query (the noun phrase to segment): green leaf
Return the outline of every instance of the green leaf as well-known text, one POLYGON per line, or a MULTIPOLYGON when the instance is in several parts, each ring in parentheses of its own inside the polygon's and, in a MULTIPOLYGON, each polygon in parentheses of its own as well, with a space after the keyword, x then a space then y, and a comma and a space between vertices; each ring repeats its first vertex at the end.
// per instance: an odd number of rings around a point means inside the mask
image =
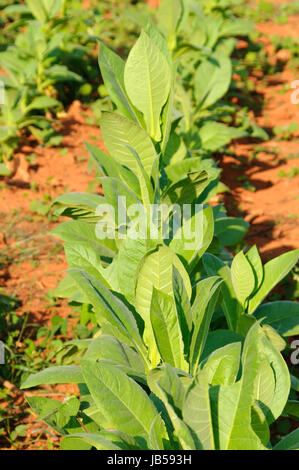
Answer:
POLYGON ((239 317, 243 310, 236 296, 236 294, 232 284, 231 275, 230 269, 225 263, 215 256, 209 253, 205 253, 202 258, 203 260, 204 266, 208 274, 212 276, 218 274, 224 281, 221 287, 221 291, 223 296, 223 303, 222 303, 227 322, 230 329, 235 331, 237 327, 239 317))
POLYGON ((91 275, 83 271, 72 269, 68 272, 77 284, 79 289, 87 296, 91 304, 94 306, 96 315, 100 325, 102 325, 103 320, 112 326, 126 338, 129 344, 133 344, 138 350, 142 357, 146 360, 144 357, 145 353, 145 348, 139 333, 135 318, 126 305, 99 281, 91 275))
POLYGON ((264 276, 264 272, 262 262, 257 248, 255 244, 248 251, 245 255, 251 266, 253 270, 255 278, 255 291, 259 288, 263 281, 264 276))
POLYGON ((299 450, 299 429, 295 429, 295 430, 286 436, 279 442, 273 447, 273 450, 299 450))
POLYGON ((98 207, 105 204, 105 197, 94 194, 86 193, 72 192, 58 197, 53 201, 53 206, 55 210, 55 215, 62 215, 70 217, 74 219, 84 219, 84 221, 94 223, 98 221, 100 217, 97 214, 98 207))
POLYGON ((240 242, 246 234, 249 227, 249 223, 240 218, 230 217, 224 217, 222 218, 217 218, 215 221, 215 236, 219 237, 220 243, 224 246, 232 246, 240 242))
POLYGON ((245 19, 241 19, 237 19, 229 20, 227 19, 223 22, 221 26, 220 31, 221 36, 227 36, 225 35, 232 36, 246 36, 250 34, 254 27, 252 21, 245 19))
POLYGON ((138 272, 138 266, 147 251, 148 240, 144 239, 134 239, 127 235, 127 238, 122 242, 118 256, 117 273, 119 286, 128 301, 133 304, 135 299, 135 294, 138 272))
POLYGON ((199 130, 198 135, 200 139, 202 148, 213 152, 226 145, 233 139, 237 138, 231 128, 223 124, 215 122, 208 122, 202 126, 199 130))
POLYGON ((84 380, 79 366, 53 366, 55 367, 50 367, 42 371, 35 374, 30 375, 21 386, 21 389, 29 388, 37 386, 42 384, 73 383, 79 383, 84 382, 84 380))
POLYGON ((299 334, 299 305, 297 302, 287 301, 278 301, 261 304, 257 309, 254 314, 257 319, 264 319, 263 323, 269 325, 277 331, 280 335, 288 337, 289 336, 294 336, 299 334))
POLYGON ((149 440, 150 448, 153 450, 165 450, 166 444, 168 441, 168 436, 166 430, 165 424, 162 419, 160 415, 157 415, 152 424, 150 429, 149 436, 149 440))
POLYGON ((61 10, 62 6, 62 0, 41 0, 46 11, 48 15, 48 19, 51 19, 61 10))
POLYGON ((167 295, 173 295, 172 276, 172 265, 174 265, 179 272, 184 282, 188 296, 191 297, 191 286, 189 277, 179 259, 170 249, 165 246, 160 246, 158 249, 147 254, 142 261, 138 276, 136 290, 136 309, 144 321, 145 324, 144 339, 150 350, 149 352, 153 367, 159 363, 159 357, 151 325, 150 316, 150 312, 153 288, 161 291, 167 295))
POLYGON ((264 279, 261 286, 251 299, 250 298, 249 304, 248 313, 252 314, 264 299, 275 286, 277 284, 287 275, 297 262, 299 257, 299 249, 297 249, 286 253, 275 258, 266 263, 264 267, 264 279))
POLYGON ((259 354, 261 329, 259 325, 255 324, 250 330, 245 340, 242 357, 242 375, 239 381, 232 385, 228 386, 220 386, 211 388, 212 411, 217 417, 214 422, 215 438, 216 448, 223 450, 265 450, 264 446, 252 428, 251 421, 251 412, 254 401, 254 389, 255 379, 259 370, 260 364, 259 354))
POLYGON ((150 319, 158 350, 163 361, 168 363, 173 366, 178 368, 185 369, 187 364, 184 364, 183 347, 182 337, 176 311, 174 298, 154 288, 153 289, 150 312, 150 319))
POLYGON ((134 173, 138 170, 138 166, 134 157, 129 147, 131 147, 136 151, 146 172, 150 177, 153 164, 157 156, 155 149, 148 134, 144 129, 134 122, 127 118, 118 114, 109 112, 102 113, 101 126, 102 137, 109 152, 120 164, 126 166, 134 173))
POLYGON ((183 11, 183 4, 182 0, 173 0, 170 2, 167 0, 161 0, 159 4, 158 11, 158 24, 164 35, 167 39, 170 50, 174 49, 176 45, 176 34, 178 26, 182 17, 183 11))
POLYGON ((274 398, 275 388, 275 377, 274 372, 269 361, 265 358, 261 362, 259 370, 255 379, 254 388, 254 396, 256 401, 263 413, 269 424, 273 421, 273 416, 271 410, 271 406, 274 398))
POLYGON ((299 417, 299 401, 295 400, 288 400, 288 401, 285 407, 284 412, 285 413, 289 416, 297 419, 298 421, 299 417))
POLYGON ((65 253, 69 268, 76 268, 81 269, 93 275, 107 287, 111 287, 105 278, 105 271, 101 263, 96 250, 87 242, 77 242, 76 243, 66 242, 64 245, 65 253))
POLYGON ((146 33, 142 32, 134 47, 131 49, 125 66, 124 79, 126 91, 130 99, 135 107, 144 114, 147 129, 152 138, 157 141, 161 141, 160 116, 163 107, 166 102, 169 95, 171 84, 171 70, 164 55, 146 33))
POLYGON ((279 417, 283 411, 289 395, 291 385, 290 380, 290 374, 287 365, 279 351, 274 347, 265 336, 262 341, 264 354, 266 358, 271 365, 275 378, 275 387, 272 402, 267 404, 266 412, 263 410, 268 422, 271 423, 279 417))
POLYGON ((186 393, 183 405, 183 415, 184 421, 192 430, 196 435, 200 443, 203 450, 214 450, 215 448, 213 429, 213 424, 210 403, 208 374, 204 371, 200 371, 200 373, 195 376, 192 383, 186 393))
POLYGON ((32 109, 39 110, 43 110, 56 107, 60 105, 59 101, 53 98, 46 96, 40 96, 35 98, 34 98, 30 105, 26 107, 26 112, 28 112, 32 110, 32 109))
MULTIPOLYGON (((79 422, 77 421, 76 416, 78 412, 80 404, 79 400, 75 397, 71 397, 63 402, 57 400, 53 400, 45 397, 35 396, 30 396, 26 398, 31 408, 39 417, 38 419, 44 421, 52 428, 56 430, 59 434, 64 435, 70 433, 80 432, 82 428, 79 422)), ((84 415, 82 420, 85 427, 88 431, 97 431, 98 429, 97 425, 86 418, 84 415)))
POLYGON ((182 409, 185 392, 182 382, 177 374, 176 370, 167 364, 164 364, 163 368, 155 369, 150 370, 148 374, 148 384, 153 393, 163 401, 171 421, 174 436, 177 438, 184 450, 192 450, 196 449, 196 440, 188 427, 181 418, 182 418, 182 409))
POLYGON ((119 176, 119 164, 108 154, 102 150, 86 142, 85 141, 85 146, 92 157, 97 164, 100 172, 103 172, 105 176, 115 177, 118 178, 119 176))
POLYGON ((77 285, 69 275, 66 275, 59 283, 55 290, 49 290, 49 294, 53 297, 60 298, 66 298, 70 300, 71 301, 73 301, 81 303, 87 303, 90 301, 89 300, 82 292, 78 291, 77 285))
POLYGON ((99 256, 107 257, 113 258, 117 252, 115 240, 106 238, 107 239, 99 239, 96 235, 96 231, 93 225, 80 221, 71 220, 61 223, 50 232, 54 236, 55 236, 66 242, 74 244, 84 242, 89 244, 99 256))
POLYGON ((213 314, 215 310, 215 306, 218 299, 219 292, 219 288, 223 281, 217 276, 213 276, 199 282, 196 286, 196 297, 192 306, 193 326, 194 324, 190 348, 190 357, 189 355, 190 368, 193 374, 195 374, 198 366, 201 354, 204 348, 213 314))
POLYGON ((134 436, 148 436, 153 421, 157 415, 157 411, 145 392, 135 381, 105 360, 101 360, 97 362, 85 359, 81 361, 82 372, 89 390, 99 410, 105 417, 112 427, 118 430, 123 431, 134 436))
POLYGON ((11 172, 9 168, 8 168, 2 163, 0 163, 0 176, 6 176, 10 175, 11 172))
POLYGON ((208 381, 212 386, 221 385, 232 385, 236 380, 239 369, 240 363, 240 358, 242 342, 236 342, 224 346, 212 352, 201 364, 201 369, 205 371, 207 375, 208 381))
POLYGON ((27 4, 31 12, 36 19, 42 23, 45 23, 47 20, 47 12, 43 3, 39 0, 27 0, 27 4))
POLYGON ((126 184, 122 182, 119 178, 111 177, 101 177, 101 181, 106 200, 113 208, 115 216, 115 222, 119 230, 120 225, 125 225, 126 220, 125 217, 121 217, 121 214, 127 214, 127 210, 131 205, 140 204, 140 199, 130 190, 126 184), (123 205, 120 198, 124 198, 125 203, 123 205), (121 206, 121 212, 119 209, 121 206), (125 219, 124 221, 121 219, 125 219))
POLYGON ((204 207, 206 208, 201 207, 201 210, 197 210, 196 214, 188 220, 185 220, 182 226, 178 229, 170 243, 170 248, 177 254, 184 258, 189 265, 191 271, 208 248, 212 241, 214 232, 213 227, 213 211, 211 206, 204 207))
POLYGON ((109 361, 113 361, 117 367, 119 367, 129 375, 136 375, 136 377, 144 376, 145 373, 144 364, 137 352, 126 344, 114 337, 109 335, 102 335, 92 340, 84 357, 92 360, 105 359, 109 361))
POLYGON ((140 122, 140 117, 137 110, 134 108, 129 99, 126 92, 124 82, 124 74, 125 64, 121 57, 116 54, 102 43, 100 43, 99 48, 100 50, 98 59, 101 72, 107 91, 111 99, 116 105, 119 110, 127 117, 137 122, 140 122))
POLYGON ((182 208, 184 204, 190 204, 194 203, 208 185, 210 181, 208 173, 204 170, 198 171, 188 174, 187 177, 170 185, 164 192, 162 196, 162 202, 168 204, 170 207, 174 204, 179 204, 182 208))
POLYGON ((212 352, 229 344, 239 342, 243 343, 244 339, 242 335, 236 333, 236 332, 229 330, 217 329, 217 330, 209 332, 207 338, 205 346, 201 356, 201 360, 205 360, 212 352))
POLYGON ((195 83, 195 97, 200 108, 205 109, 217 102, 227 91, 231 81, 232 67, 230 59, 224 55, 219 53, 213 53, 207 60, 203 61, 197 69, 194 77, 195 83))
POLYGON ((80 441, 88 443, 90 446, 94 447, 98 450, 122 450, 122 448, 106 439, 98 434, 84 433, 74 433, 64 437, 61 444, 63 450, 70 450, 68 449, 76 450, 80 449, 80 441))
MULTIPOLYGON (((266 337, 267 337, 272 344, 279 352, 283 351, 286 347, 286 342, 274 328, 267 324, 264 324, 262 327, 266 337)), ((250 318, 255 318, 251 316, 250 318)))
POLYGON ((270 439, 270 432, 269 427, 267 421, 263 412, 257 403, 254 403, 251 410, 251 425, 253 430, 259 438, 264 446, 268 446, 270 439))
POLYGON ((180 274, 177 269, 173 265, 173 290, 176 309, 178 319, 180 327, 182 333, 182 337, 184 345, 184 354, 187 358, 189 353, 191 334, 192 326, 192 316, 191 305, 189 297, 183 280, 180 274))
POLYGON ((244 307, 246 301, 253 291, 255 286, 255 279, 253 271, 251 266, 247 259, 241 250, 234 258, 232 263, 231 270, 232 284, 235 291, 238 299, 244 307))

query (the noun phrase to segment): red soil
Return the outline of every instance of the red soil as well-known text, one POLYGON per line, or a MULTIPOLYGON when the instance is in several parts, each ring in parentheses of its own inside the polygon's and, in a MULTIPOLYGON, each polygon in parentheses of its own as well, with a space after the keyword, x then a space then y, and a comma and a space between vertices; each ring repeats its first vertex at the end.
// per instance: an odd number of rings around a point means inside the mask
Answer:
MULTIPOLYGON (((250 245, 256 243, 265 259, 271 258, 292 249, 299 248, 299 227, 298 223, 299 213, 299 180, 298 175, 291 178, 279 176, 283 172, 288 175, 292 169, 298 169, 299 153, 299 134, 297 130, 290 141, 278 141, 272 138, 261 146, 267 151, 258 152, 256 160, 252 158, 254 154, 256 144, 249 141, 243 143, 237 142, 230 147, 238 157, 244 157, 243 163, 230 156, 224 156, 221 160, 220 165, 223 169, 222 180, 230 187, 230 192, 224 195, 224 201, 229 211, 234 215, 241 213, 252 224, 246 240, 250 245), (252 191, 243 188, 240 179, 245 176, 256 191, 252 191)), ((254 77, 256 85, 256 92, 263 97, 265 105, 260 115, 255 117, 257 124, 270 130, 275 126, 284 126, 294 122, 299 123, 299 107, 291 102, 291 83, 297 78, 287 65, 282 72, 273 76, 265 77, 260 81, 254 77), (281 92, 287 86, 289 91, 281 92)), ((289 24, 279 25, 273 22, 257 26, 260 32, 267 32, 271 35, 279 34, 286 35, 291 32, 295 37, 299 35, 298 16, 297 21, 292 24, 292 29, 289 24)), ((261 40, 264 44, 269 56, 273 62, 277 61, 267 34, 261 40)), ((281 56, 281 50, 277 53, 281 56)))

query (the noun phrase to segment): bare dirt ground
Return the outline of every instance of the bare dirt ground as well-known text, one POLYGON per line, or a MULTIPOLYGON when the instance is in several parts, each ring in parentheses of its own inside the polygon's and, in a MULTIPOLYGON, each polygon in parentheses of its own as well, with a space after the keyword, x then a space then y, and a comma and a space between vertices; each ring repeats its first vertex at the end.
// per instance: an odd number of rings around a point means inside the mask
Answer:
MULTIPOLYGON (((299 149, 299 131, 295 132, 291 140, 276 140, 271 131, 275 126, 284 126, 294 122, 299 122, 299 106, 291 103, 291 95, 295 90, 290 88, 293 81, 299 78, 286 64, 283 70, 278 74, 266 77, 254 78, 256 86, 256 92, 263 98, 264 106, 260 114, 253 116, 258 125, 267 129, 270 134, 270 140, 262 144, 262 150, 256 153, 256 143, 248 141, 244 143, 236 142, 230 147, 239 158, 237 159, 227 155, 221 158, 220 165, 223 169, 222 180, 230 187, 230 192, 224 195, 224 202, 230 213, 236 215, 241 214, 252 225, 245 240, 251 245, 256 243, 260 250, 265 260, 299 247, 299 179, 298 175, 299 149), (242 181, 247 180, 250 190, 242 187, 242 181)), ((299 37, 299 17, 290 17, 290 23, 279 25, 271 21, 264 24, 257 25, 257 29, 264 35, 260 40, 264 45, 271 60, 275 62, 276 58, 269 40, 270 35, 275 35, 299 37)))
MULTIPOLYGON (((87 173, 88 153, 85 148, 84 141, 103 148, 98 127, 86 125, 86 117, 92 115, 88 110, 84 110, 79 102, 74 102, 60 123, 59 132, 64 136, 60 149, 38 147, 34 141, 23 142, 15 157, 15 173, 0 190, 0 288, 4 288, 5 293, 16 296, 20 304, 16 314, 21 317, 27 316, 27 325, 36 324, 50 328, 52 316, 69 317, 72 312, 66 301, 62 300, 54 304, 49 301, 48 291, 55 288, 67 266, 61 243, 48 233, 58 224, 45 217, 32 213, 30 203, 36 200, 44 201, 44 195, 47 194, 50 200, 66 192, 75 191, 87 192, 94 183, 95 172, 87 173), (36 163, 32 164, 28 163, 26 155, 37 154, 36 163)), ((19 424, 27 424, 27 434, 10 447, 5 436, 0 437, 0 448, 46 449, 55 447, 60 442, 54 432, 49 435, 46 424, 36 421, 36 417, 29 408, 25 399, 30 392, 24 394, 6 381, 2 385, 10 391, 10 400, 0 400, 0 408, 5 409, 12 429, 19 424)), ((46 396, 60 400, 68 394, 77 393, 77 387, 60 385, 55 387, 45 386, 46 396)), ((23 352, 24 344, 20 341, 19 352, 23 352)))

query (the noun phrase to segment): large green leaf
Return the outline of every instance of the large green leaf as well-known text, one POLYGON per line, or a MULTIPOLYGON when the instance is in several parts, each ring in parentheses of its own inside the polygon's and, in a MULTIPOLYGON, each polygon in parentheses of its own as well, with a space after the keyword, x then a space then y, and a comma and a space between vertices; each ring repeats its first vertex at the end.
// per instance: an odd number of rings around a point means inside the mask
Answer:
POLYGON ((191 298, 191 286, 189 277, 179 259, 170 249, 165 246, 161 246, 156 250, 146 255, 143 260, 138 274, 136 290, 136 309, 145 322, 144 340, 151 350, 149 352, 153 365, 159 364, 159 357, 151 325, 150 316, 150 312, 153 288, 161 291, 167 295, 173 296, 172 271, 173 264, 179 272, 184 282, 187 293, 191 298))
POLYGON ((182 382, 177 374, 176 370, 167 364, 164 364, 163 368, 155 369, 150 370, 148 376, 148 384, 153 393, 162 400, 165 407, 170 418, 173 432, 174 435, 180 443, 182 448, 185 450, 193 450, 197 448, 197 441, 187 425, 182 419, 182 409, 185 392, 182 382))
POLYGON ((245 302, 254 290, 255 286, 255 278, 254 273, 251 266, 249 262, 241 250, 234 258, 231 267, 231 272, 232 284, 238 299, 240 303, 244 306, 245 302))
POLYGON ((117 367, 119 367, 129 375, 143 378, 145 373, 144 364, 140 356, 135 350, 113 336, 103 334, 92 340, 84 357, 92 360, 105 359, 109 361, 113 361, 117 367))
POLYGON ((136 382, 110 363, 104 360, 101 360, 97 362, 86 359, 81 361, 82 372, 89 390, 99 410, 105 417, 112 427, 118 430, 126 432, 134 436, 148 436, 153 421, 158 414, 153 404, 145 392, 136 382))
POLYGON ((161 141, 160 116, 163 107, 169 95, 171 84, 171 69, 164 55, 153 41, 149 37, 145 32, 142 32, 135 45, 130 52, 125 66, 124 79, 126 91, 131 101, 137 109, 143 113, 148 132, 155 141, 161 141))
POLYGON ((264 275, 264 271, 261 259, 257 248, 254 244, 245 254, 245 255, 251 266, 253 270, 255 278, 255 291, 260 287, 263 281, 264 275))
POLYGON ((102 173, 106 176, 108 176, 120 179, 123 183, 131 189, 138 198, 140 194, 139 182, 135 174, 127 168, 123 166, 118 162, 110 155, 109 155, 102 150, 90 144, 85 142, 85 145, 90 154, 97 164, 100 173, 102 173))
POLYGON ((100 43, 100 48, 98 60, 103 79, 110 98, 115 103, 117 107, 125 116, 138 122, 140 117, 138 112, 131 103, 126 92, 124 82, 124 74, 125 64, 121 57, 116 54, 102 43, 100 43))
POLYGON ((176 310, 179 324, 181 329, 184 346, 184 354, 187 358, 189 354, 192 326, 192 315, 190 299, 187 292, 184 282, 180 274, 173 265, 173 290, 176 310))
POLYGON ((225 246, 232 246, 240 242, 246 234, 249 227, 248 222, 241 218, 229 217, 223 217, 215 219, 215 234, 219 239, 221 244, 225 246))
POLYGON ((137 269, 140 262, 147 252, 148 242, 145 238, 134 239, 129 236, 122 241, 118 256, 117 270, 118 282, 121 290, 129 302, 134 303, 138 269, 137 269))
POLYGON ((263 323, 267 324, 273 327, 280 335, 285 336, 292 336, 299 335, 299 303, 290 301, 276 301, 274 302, 264 303, 258 307, 254 314, 257 319, 264 319, 263 323))
POLYGON ((169 0, 161 0, 159 4, 158 10, 158 14, 159 26, 168 41, 169 49, 172 50, 176 47, 176 34, 178 26, 182 17, 184 4, 182 0, 173 0, 169 2, 169 0))
POLYGON ((158 350, 163 361, 175 367, 183 369, 188 369, 188 367, 184 360, 183 349, 183 342, 175 305, 174 298, 154 288, 153 290, 150 312, 150 318, 152 327, 158 350))
POLYGON ((184 258, 190 266, 190 272, 203 254, 208 248, 212 241, 214 232, 213 222, 213 211, 211 206, 206 207, 201 207, 191 219, 185 220, 182 226, 175 234, 169 245, 174 252, 184 258))
POLYGON ((291 385, 290 380, 290 374, 286 363, 279 351, 274 347, 268 339, 265 336, 262 341, 264 355, 271 367, 275 378, 275 387, 273 391, 272 401, 268 400, 266 404, 266 410, 263 410, 267 420, 270 424, 281 415, 288 399, 291 385))
POLYGON ((198 105, 204 109, 212 105, 222 97, 227 91, 231 81, 232 67, 230 59, 221 53, 213 53, 207 60, 203 61, 197 69, 194 77, 195 83, 195 95, 198 105))
POLYGON ((273 450, 299 450, 299 429, 295 429, 295 430, 286 436, 273 447, 273 450))
POLYGON ((201 371, 194 379, 187 391, 183 405, 183 415, 184 421, 192 430, 196 435, 200 443, 203 450, 214 450, 215 448, 212 417, 209 394, 209 388, 208 373, 204 371, 201 371))
POLYGON ((101 263, 97 253, 91 245, 87 242, 77 242, 75 243, 68 242, 64 243, 64 247, 67 261, 70 268, 76 268, 81 269, 93 275, 107 287, 111 287, 105 278, 104 268, 101 263))
POLYGON ((258 290, 250 300, 249 303, 248 313, 253 313, 259 305, 274 287, 287 275, 297 262, 299 257, 299 249, 297 249, 286 253, 275 258, 266 263, 264 267, 264 278, 260 288, 258 290))
POLYGON ((206 371, 208 377, 208 381, 212 386, 219 385, 232 385, 236 380, 239 369, 240 364, 241 342, 234 342, 223 347, 219 348, 211 353, 206 360, 201 363, 201 369, 206 371))
POLYGON ((221 260, 217 257, 209 253, 205 253, 203 256, 203 261, 205 269, 210 276, 219 275, 224 281, 221 287, 221 291, 223 296, 223 308, 229 328, 236 331, 237 326, 239 317, 243 310, 241 305, 237 298, 235 291, 233 287, 231 277, 231 273, 229 267, 221 260))
POLYGON ((30 375, 21 386, 22 389, 34 387, 43 384, 71 383, 79 383, 84 382, 80 367, 78 366, 53 366, 55 367, 50 367, 42 371, 35 374, 30 375))
POLYGON ((46 22, 47 18, 47 12, 44 6, 44 2, 42 2, 39 0, 27 0, 27 4, 30 10, 33 15, 39 22, 44 23, 46 22))
POLYGON ((109 258, 113 258, 117 252, 115 240, 106 238, 107 239, 101 239, 97 238, 96 233, 94 226, 84 222, 75 220, 72 220, 61 223, 51 231, 51 234, 57 237, 66 242, 74 244, 83 242, 89 244, 99 256, 103 256, 109 258))
POLYGON ((99 216, 97 214, 97 210, 99 206, 105 204, 105 198, 99 195, 88 193, 71 192, 58 197, 53 201, 53 205, 55 210, 56 215, 61 215, 73 218, 74 219, 82 219, 87 222, 95 223, 99 220, 99 216))
POLYGON ((202 351, 203 351, 207 337, 211 321, 215 308, 219 293, 219 288, 223 282, 221 278, 217 276, 213 276, 200 281, 196 287, 196 296, 192 308, 193 323, 194 327, 193 329, 189 355, 190 369, 194 375, 196 372, 202 351))
POLYGON ((260 364, 259 351, 261 347, 261 330, 259 325, 255 324, 250 330, 247 335, 244 345, 242 357, 242 375, 239 381, 232 385, 226 386, 216 386, 211 389, 212 411, 216 418, 214 422, 215 441, 217 449, 226 450, 261 450, 266 449, 253 430, 251 423, 251 411, 254 400, 255 380, 259 370, 260 364))
POLYGON ((165 450, 166 447, 167 449, 168 437, 164 421, 160 415, 157 415, 152 424, 151 427, 149 435, 149 440, 150 448, 153 450, 165 450))
POLYGON ((75 450, 79 450, 77 445, 80 445, 81 441, 85 443, 86 441, 90 446, 94 447, 98 450, 109 450, 113 451, 118 450, 122 450, 122 448, 114 443, 97 434, 87 433, 75 433, 64 437, 62 441, 62 450, 68 450, 72 449, 75 450))
POLYGON ((138 166, 132 152, 128 146, 133 148, 139 156, 143 166, 149 177, 151 174, 153 164, 157 156, 155 149, 149 136, 145 130, 133 121, 124 116, 114 113, 106 112, 102 114, 101 125, 102 137, 109 152, 120 164, 126 166, 135 173, 138 170, 138 166))
POLYGON ((199 129, 198 135, 200 139, 202 148, 213 152, 226 145, 233 139, 239 137, 243 136, 244 132, 240 131, 239 133, 236 133, 236 129, 232 128, 220 123, 214 122, 208 122, 199 129))
POLYGON ((184 178, 179 181, 175 182, 168 187, 164 192, 162 196, 162 202, 172 206, 173 204, 177 204, 183 208, 184 204, 191 204, 195 202, 203 192, 206 188, 210 182, 209 174, 204 170, 200 171, 197 171, 190 173, 184 178))
POLYGON ((123 335, 127 340, 128 344, 131 344, 135 346, 145 361, 145 348, 139 333, 136 321, 133 315, 126 305, 121 300, 94 277, 86 272, 76 269, 72 269, 68 272, 77 284, 79 289, 87 296, 91 304, 94 306, 98 321, 101 326, 103 321, 108 323, 123 335))

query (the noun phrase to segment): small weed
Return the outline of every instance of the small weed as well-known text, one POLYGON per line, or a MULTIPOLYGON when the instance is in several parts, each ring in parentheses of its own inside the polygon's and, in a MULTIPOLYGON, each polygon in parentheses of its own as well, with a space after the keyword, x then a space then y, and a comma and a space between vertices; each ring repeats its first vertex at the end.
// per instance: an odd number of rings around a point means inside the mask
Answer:
POLYGON ((290 169, 289 172, 286 172, 282 170, 279 171, 277 175, 280 178, 295 178, 293 177, 299 176, 299 167, 294 167, 290 169))

